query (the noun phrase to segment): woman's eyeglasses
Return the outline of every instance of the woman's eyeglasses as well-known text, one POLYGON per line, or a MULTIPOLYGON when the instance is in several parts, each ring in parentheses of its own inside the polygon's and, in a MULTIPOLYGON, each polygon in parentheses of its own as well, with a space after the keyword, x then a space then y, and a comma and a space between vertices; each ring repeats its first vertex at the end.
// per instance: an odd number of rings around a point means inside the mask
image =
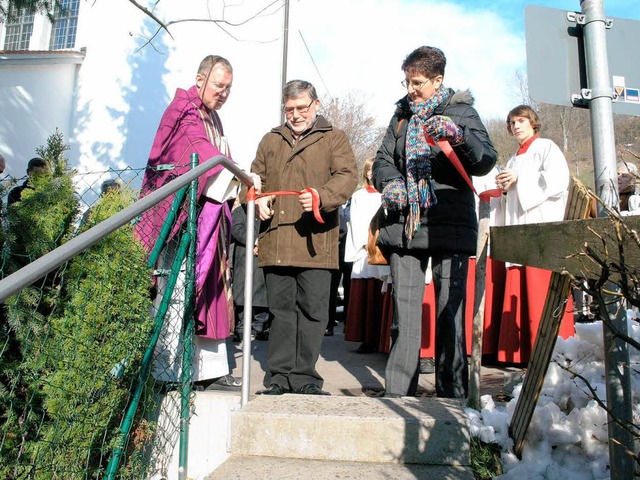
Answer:
POLYGON ((411 82, 405 79, 405 80, 401 81, 401 84, 403 87, 408 89, 410 87, 415 91, 419 91, 432 79, 428 79, 421 83, 411 82))

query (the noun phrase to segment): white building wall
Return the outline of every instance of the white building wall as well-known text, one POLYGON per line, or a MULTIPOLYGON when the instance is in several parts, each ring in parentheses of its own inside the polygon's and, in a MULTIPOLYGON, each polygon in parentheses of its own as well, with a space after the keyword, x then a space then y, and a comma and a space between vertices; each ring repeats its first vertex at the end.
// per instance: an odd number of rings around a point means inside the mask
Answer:
MULTIPOLYGON (((58 126, 71 146, 68 156, 72 165, 81 172, 101 172, 111 169, 144 168, 160 117, 177 89, 193 86, 199 61, 206 55, 217 54, 226 57, 234 67, 234 81, 232 93, 220 113, 234 160, 248 169, 261 137, 280 122, 281 55, 282 11, 257 17, 242 27, 234 27, 231 36, 213 22, 189 22, 172 24, 169 28, 172 36, 163 31, 156 35, 159 26, 128 2, 81 2, 75 50, 86 49, 86 55, 79 68, 75 86, 68 73, 63 75, 59 67, 36 70, 32 67, 7 66, 0 58, 0 151, 7 159, 11 175, 21 175, 34 152, 58 126), (152 44, 144 44, 153 37, 152 44)), ((155 13, 166 21, 188 18, 225 18, 231 22, 240 22, 270 3, 266 0, 224 11, 209 2, 160 2, 155 13)), ((45 17, 39 17, 30 49, 41 50, 48 48, 50 28, 45 17)), ((289 78, 298 78, 291 66, 289 78)))
POLYGON ((47 137, 58 128, 68 138, 72 131, 73 99, 76 77, 77 65, 73 63, 45 63, 38 65, 13 65, 0 69, 0 109, 2 113, 0 121, 0 153, 7 159, 7 168, 5 172, 19 178, 24 175, 27 161, 36 155, 36 148, 45 144, 47 137))

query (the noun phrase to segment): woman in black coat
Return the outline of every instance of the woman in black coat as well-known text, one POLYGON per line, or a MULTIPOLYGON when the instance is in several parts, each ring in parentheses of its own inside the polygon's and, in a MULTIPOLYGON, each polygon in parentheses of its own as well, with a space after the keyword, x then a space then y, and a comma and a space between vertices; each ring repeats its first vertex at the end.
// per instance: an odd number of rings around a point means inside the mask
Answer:
POLYGON ((475 254, 477 235, 477 223, 474 194, 463 177, 440 149, 427 143, 425 133, 435 140, 448 140, 468 175, 484 175, 492 169, 497 159, 497 154, 473 104, 473 98, 468 91, 456 92, 443 86, 446 59, 442 51, 433 47, 420 47, 408 55, 402 65, 408 94, 399 101, 373 166, 373 179, 376 189, 382 193, 382 211, 379 215, 380 233, 378 244, 389 248, 398 336, 390 353, 385 374, 387 396, 415 395, 418 383, 422 309, 425 270, 431 256, 436 297, 436 390, 439 397, 465 398, 468 388, 468 372, 464 325, 467 268, 469 256, 475 254))

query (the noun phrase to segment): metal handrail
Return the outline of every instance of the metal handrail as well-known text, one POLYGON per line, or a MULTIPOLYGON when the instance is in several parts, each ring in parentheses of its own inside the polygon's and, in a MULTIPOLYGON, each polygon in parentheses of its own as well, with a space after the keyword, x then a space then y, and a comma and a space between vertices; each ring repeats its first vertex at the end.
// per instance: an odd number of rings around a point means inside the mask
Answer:
MULTIPOLYGON (((122 226, 128 223, 170 195, 176 192, 216 166, 220 164, 232 172, 237 179, 249 187, 253 186, 253 178, 231 160, 221 155, 217 155, 178 177, 157 190, 140 199, 130 206, 119 212, 15 272, 0 281, 0 302, 41 278, 122 226)), ((251 328, 244 328, 243 337, 243 354, 241 406, 248 402, 250 384, 251 328)), ((244 326, 251 325, 253 281, 253 249, 248 246, 246 253, 244 326)), ((253 245, 255 236, 253 221, 247 221, 246 245, 253 245)), ((255 213, 255 195, 248 195, 247 218, 253 220, 255 213)))
POLYGON ((0 280, 0 302, 41 278, 56 268, 88 248, 155 205, 213 168, 219 164, 230 170, 241 182, 249 186, 253 185, 252 177, 230 160, 222 155, 218 155, 204 162, 194 169, 187 172, 155 191, 140 199, 132 205, 119 212, 27 265, 16 272, 0 280))

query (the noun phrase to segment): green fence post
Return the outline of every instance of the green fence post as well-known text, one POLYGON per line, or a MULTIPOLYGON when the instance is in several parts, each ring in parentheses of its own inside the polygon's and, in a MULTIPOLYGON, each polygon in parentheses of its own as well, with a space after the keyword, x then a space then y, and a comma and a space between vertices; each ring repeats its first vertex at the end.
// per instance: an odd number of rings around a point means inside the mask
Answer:
POLYGON ((183 202, 188 185, 177 191, 171 208, 165 220, 161 231, 155 243, 152 251, 149 256, 148 267, 153 268, 163 248, 167 238, 173 226, 179 210, 183 202))
POLYGON ((177 280, 188 247, 191 241, 191 235, 187 231, 183 236, 177 253, 173 263, 171 273, 156 316, 154 328, 149 344, 144 355, 141 369, 135 391, 120 427, 120 438, 117 445, 112 454, 106 469, 105 478, 108 480, 114 480, 119 467, 121 457, 125 447, 140 399, 143 388, 147 380, 155 348, 158 340, 177 280))
MULTIPOLYGON (((188 461, 188 444, 190 409, 192 352, 192 345, 194 326, 195 296, 195 261, 197 237, 197 202, 198 180, 191 181, 189 193, 189 205, 187 227, 187 231, 191 237, 186 260, 185 289, 185 308, 183 320, 183 351, 181 375, 182 380, 180 430, 179 465, 179 480, 186 480, 188 461)), ((191 162, 191 168, 195 168, 198 164, 198 157, 197 153, 192 153, 190 158, 191 162)))

